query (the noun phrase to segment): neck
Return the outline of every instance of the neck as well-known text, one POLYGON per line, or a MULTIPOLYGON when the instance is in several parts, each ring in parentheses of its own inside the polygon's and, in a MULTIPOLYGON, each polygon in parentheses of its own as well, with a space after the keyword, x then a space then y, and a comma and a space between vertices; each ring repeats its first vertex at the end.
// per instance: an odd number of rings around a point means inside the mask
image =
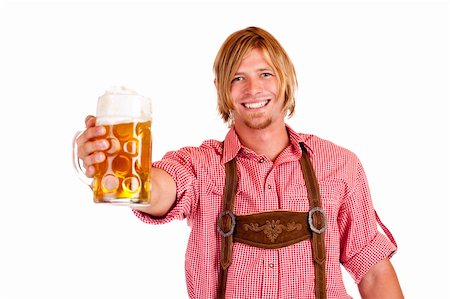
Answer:
POLYGON ((264 129, 253 129, 243 126, 234 126, 236 132, 242 145, 252 150, 257 154, 265 156, 273 162, 278 156, 289 144, 289 136, 284 122, 279 125, 270 126, 264 129))

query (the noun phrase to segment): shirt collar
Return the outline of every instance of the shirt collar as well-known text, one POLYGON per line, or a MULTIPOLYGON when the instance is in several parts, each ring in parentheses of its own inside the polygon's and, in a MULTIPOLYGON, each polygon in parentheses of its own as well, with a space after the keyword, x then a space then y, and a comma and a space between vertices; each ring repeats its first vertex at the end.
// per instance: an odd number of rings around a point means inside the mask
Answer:
POLYGON ((223 143, 223 145, 222 164, 224 164, 236 157, 239 151, 241 150, 242 146, 236 133, 234 127, 232 127, 227 134, 223 143))
POLYGON ((295 132, 290 126, 286 125, 286 128, 288 132, 290 140, 291 145, 294 149, 294 153, 298 155, 298 157, 300 157, 302 152, 299 143, 304 143, 304 144, 308 150, 309 155, 313 155, 314 153, 309 143, 309 139, 310 135, 295 132))
MULTIPOLYGON (((227 134, 223 143, 222 165, 224 164, 237 156, 239 152, 243 147, 235 131, 234 127, 232 127, 227 134)), ((295 132, 290 126, 286 125, 286 129, 288 132, 290 140, 290 143, 293 148, 293 152, 299 157, 301 156, 301 149, 299 143, 303 142, 308 149, 308 153, 313 154, 312 148, 308 145, 308 135, 303 134, 295 132)))

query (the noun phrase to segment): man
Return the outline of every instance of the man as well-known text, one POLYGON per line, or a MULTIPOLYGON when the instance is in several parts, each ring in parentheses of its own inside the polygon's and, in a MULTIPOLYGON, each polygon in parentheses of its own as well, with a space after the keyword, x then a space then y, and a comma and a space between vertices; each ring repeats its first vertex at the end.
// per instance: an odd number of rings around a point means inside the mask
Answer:
MULTIPOLYGON (((214 62, 215 80, 218 96, 218 108, 223 120, 231 126, 223 142, 208 140, 199 147, 188 147, 166 154, 162 160, 154 163, 152 170, 152 206, 134 210, 135 214, 146 223, 158 224, 185 218, 192 229, 186 255, 186 279, 189 298, 351 298, 345 291, 340 267, 341 262, 358 284, 362 298, 403 298, 395 272, 388 258, 397 250, 395 243, 377 231, 377 217, 372 204, 364 171, 358 159, 352 152, 315 136, 297 133, 285 124, 285 117, 294 113, 295 104, 294 95, 297 84, 293 65, 283 48, 271 34, 259 28, 250 27, 234 33, 224 42, 214 62)), ((88 177, 94 175, 94 164, 105 160, 103 152, 109 146, 106 140, 101 138, 105 131, 103 127, 96 127, 94 116, 86 119, 86 130, 77 140, 79 157, 83 160, 88 177)))

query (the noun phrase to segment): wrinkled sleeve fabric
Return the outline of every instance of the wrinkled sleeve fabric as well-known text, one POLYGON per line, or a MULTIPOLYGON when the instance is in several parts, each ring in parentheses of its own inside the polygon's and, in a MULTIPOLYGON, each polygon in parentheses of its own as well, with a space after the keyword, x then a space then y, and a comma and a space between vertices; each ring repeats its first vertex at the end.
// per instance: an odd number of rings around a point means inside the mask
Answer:
POLYGON ((395 244, 383 234, 378 231, 376 215, 372 202, 366 176, 363 168, 358 158, 356 156, 352 167, 354 168, 352 172, 354 175, 349 183, 351 190, 345 198, 341 207, 338 219, 338 223, 340 234, 341 258, 341 263, 345 267, 356 283, 359 283, 372 266, 387 257, 391 257, 397 249, 395 244))
POLYGON ((197 183, 196 174, 189 148, 185 148, 178 151, 169 152, 165 154, 162 160, 153 163, 151 167, 159 168, 164 170, 171 175, 175 182, 177 191, 176 196, 176 203, 168 213, 163 217, 154 217, 146 213, 136 210, 132 210, 138 218, 144 222, 150 224, 164 224, 174 220, 182 220, 189 216, 197 201, 197 183))

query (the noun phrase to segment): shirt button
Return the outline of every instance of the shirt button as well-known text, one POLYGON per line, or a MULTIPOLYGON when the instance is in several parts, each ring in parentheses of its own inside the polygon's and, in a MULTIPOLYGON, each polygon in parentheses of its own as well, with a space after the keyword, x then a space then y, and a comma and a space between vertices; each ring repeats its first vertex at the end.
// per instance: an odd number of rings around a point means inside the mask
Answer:
POLYGON ((259 161, 259 163, 264 163, 264 159, 262 157, 259 161))
POLYGON ((271 185, 269 183, 267 187, 269 189, 271 189, 271 185))
POLYGON ((274 263, 270 263, 267 265, 271 268, 274 268, 274 263))

